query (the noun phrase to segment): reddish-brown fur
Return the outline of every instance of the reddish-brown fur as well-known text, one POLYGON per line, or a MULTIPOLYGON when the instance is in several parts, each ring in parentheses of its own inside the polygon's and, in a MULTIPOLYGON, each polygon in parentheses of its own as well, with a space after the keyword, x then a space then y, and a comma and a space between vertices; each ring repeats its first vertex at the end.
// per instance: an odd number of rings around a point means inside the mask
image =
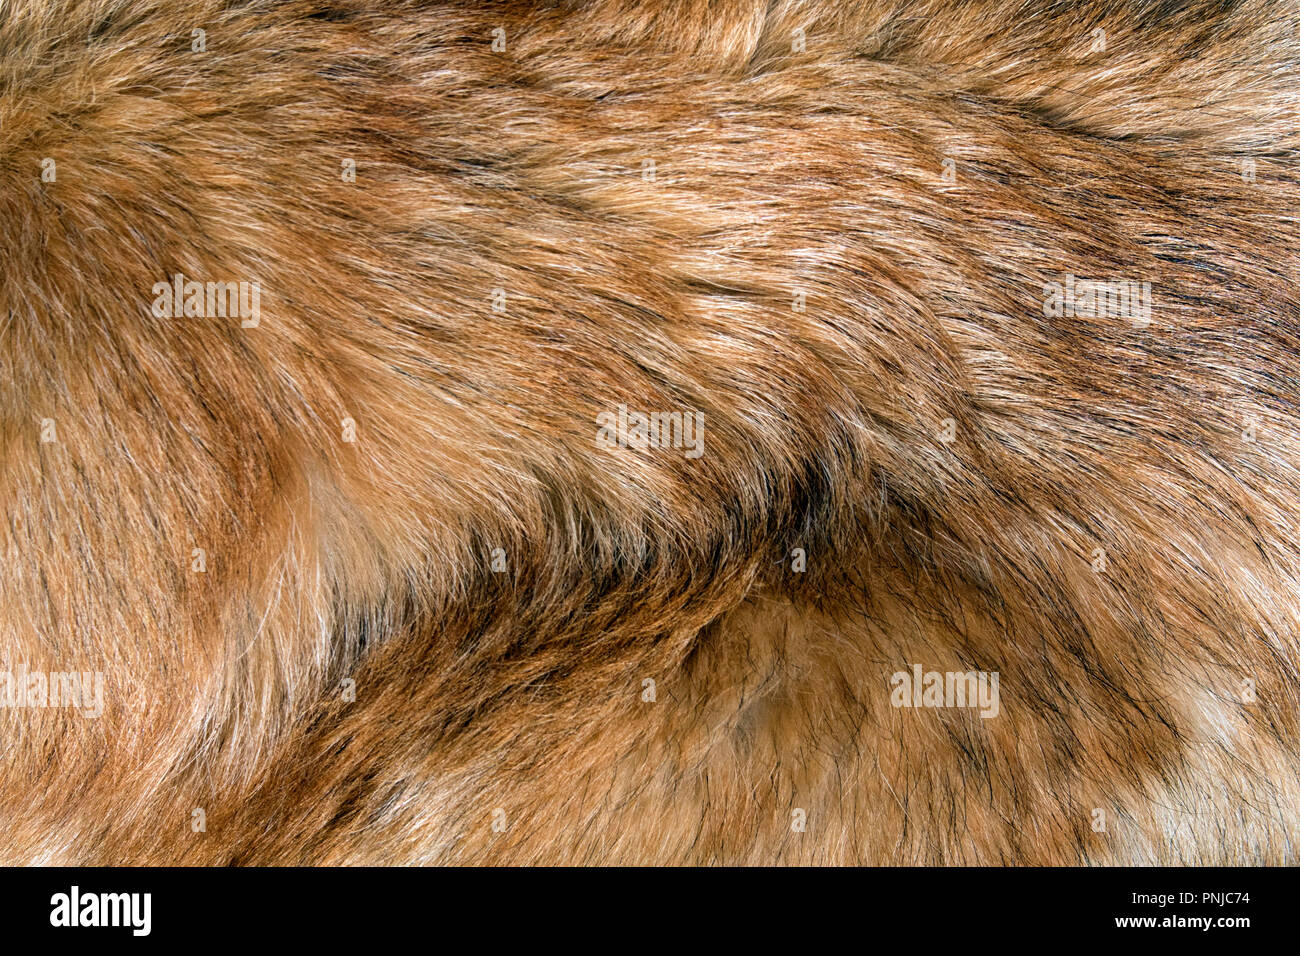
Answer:
POLYGON ((1024 2, 423 3, 37 0, 0 7, 0 670, 103 671, 104 715, 52 708, 0 708, 0 861, 49 863, 1291 863, 1300 824, 1300 543, 1300 247, 1297 124, 1300 7, 1293 0, 1024 2), (892 707, 889 676, 912 668, 1000 673, 1002 713, 892 707), (599 448, 596 419, 617 406, 701 412, 705 453, 599 448), (1152 282, 1152 321, 1046 315, 1043 287, 1067 274, 1152 282), (177 273, 202 280, 260 282, 261 320, 154 316, 152 287, 177 273))

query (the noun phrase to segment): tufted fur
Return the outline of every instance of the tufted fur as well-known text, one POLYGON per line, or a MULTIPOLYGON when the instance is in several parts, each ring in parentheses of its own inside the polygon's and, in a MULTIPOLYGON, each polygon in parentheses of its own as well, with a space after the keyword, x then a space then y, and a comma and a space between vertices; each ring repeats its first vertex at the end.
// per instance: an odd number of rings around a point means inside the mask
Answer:
POLYGON ((496 3, 335 0, 2 0, 0 26, 0 669, 103 672, 103 716, 54 707, 0 708, 0 861, 49 863, 1292 863, 1300 830, 1300 166, 1300 6, 1293 0, 949 0, 496 3), (1001 713, 892 707, 889 675, 913 667, 1000 674, 1001 713), (699 413, 705 452, 598 447, 596 420, 617 407, 699 413), (1045 287, 1067 275, 1151 282, 1151 323, 1045 311, 1045 287), (260 283, 260 321, 153 314, 154 286, 175 276, 260 283))

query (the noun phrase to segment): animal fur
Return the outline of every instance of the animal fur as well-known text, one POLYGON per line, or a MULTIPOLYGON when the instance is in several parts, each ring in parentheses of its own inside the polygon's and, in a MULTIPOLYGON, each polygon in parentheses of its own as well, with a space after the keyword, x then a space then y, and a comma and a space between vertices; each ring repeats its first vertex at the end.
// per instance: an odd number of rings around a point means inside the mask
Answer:
POLYGON ((500 3, 381 0, 0 0, 0 670, 103 673, 103 716, 54 707, 0 708, 0 862, 105 864, 1290 863, 1300 834, 1300 227, 1300 5, 1294 0, 928 0, 500 3), (1001 712, 892 706, 889 675, 913 668, 1000 674, 1001 712), (598 447, 595 421, 618 407, 699 413, 704 452, 598 447), (260 283, 260 321, 153 314, 154 286, 175 276, 260 283), (1151 282, 1151 322, 1045 311, 1044 289, 1068 275, 1151 282))

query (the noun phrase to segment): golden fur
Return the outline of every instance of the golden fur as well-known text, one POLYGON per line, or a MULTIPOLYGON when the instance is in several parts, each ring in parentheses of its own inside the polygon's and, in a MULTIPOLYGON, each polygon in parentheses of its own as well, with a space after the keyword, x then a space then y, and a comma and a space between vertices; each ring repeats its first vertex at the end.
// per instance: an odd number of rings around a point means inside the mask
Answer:
POLYGON ((1300 6, 1293 0, 971 0, 720 0, 541 3, 175 0, 0 1, 0 669, 103 672, 103 716, 54 707, 0 708, 0 861, 15 863, 1293 863, 1300 830, 1300 177, 1300 6), (889 675, 912 668, 1000 673, 1002 713, 892 707, 889 675), (597 447, 595 421, 617 406, 702 414, 704 454, 597 447), (1151 281, 1152 321, 1045 314, 1044 288, 1066 275, 1151 281), (155 316, 152 287, 174 276, 261 283, 261 320, 155 316))

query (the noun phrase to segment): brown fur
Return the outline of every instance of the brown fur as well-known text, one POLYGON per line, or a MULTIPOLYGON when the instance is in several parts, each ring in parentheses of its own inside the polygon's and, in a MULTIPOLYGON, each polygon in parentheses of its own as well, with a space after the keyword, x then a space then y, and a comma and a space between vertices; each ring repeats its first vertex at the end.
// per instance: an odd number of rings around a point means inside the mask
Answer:
POLYGON ((1296 220, 1300 5, 1291 0, 932 2, 928 0, 521 3, 157 0, 35 0, 0 4, 0 510, 0 669, 101 670, 108 680, 100 719, 56 708, 0 709, 0 861, 55 863, 1291 863, 1300 831, 1300 421, 1300 232, 1296 220), (1001 716, 891 707, 889 676, 912 667, 1001 673, 1001 716), (705 454, 596 448, 596 416, 618 406, 703 412, 705 454), (262 323, 151 315, 151 286, 174 275, 261 281, 262 323), (1044 315, 1043 286, 1065 274, 1151 280, 1153 322, 1044 315))

